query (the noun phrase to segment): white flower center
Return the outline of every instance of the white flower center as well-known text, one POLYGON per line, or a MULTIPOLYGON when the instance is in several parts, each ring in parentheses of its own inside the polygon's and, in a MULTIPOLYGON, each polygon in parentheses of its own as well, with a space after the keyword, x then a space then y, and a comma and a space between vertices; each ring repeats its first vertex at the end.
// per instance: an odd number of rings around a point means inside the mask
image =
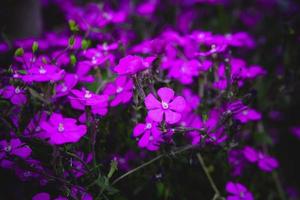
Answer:
POLYGON ((116 92, 119 93, 123 91, 123 88, 121 87, 117 87, 117 88, 116 92))
POLYGON ((108 13, 103 13, 103 17, 108 20, 109 20, 113 17, 108 13))
POLYGON ((152 141, 153 140, 153 136, 149 136, 149 141, 152 141))
POLYGON ((64 92, 66 92, 68 88, 64 83, 62 86, 62 87, 61 91, 64 92))
POLYGON ((39 127, 38 125, 35 129, 36 132, 39 132, 41 129, 40 125, 39 127))
POLYGON ((104 51, 107 51, 108 50, 108 46, 107 43, 103 43, 102 47, 104 51))
POLYGON ((4 149, 5 150, 3 151, 10 152, 12 148, 11 145, 9 145, 5 147, 4 149))
POLYGON ((41 74, 45 74, 46 72, 45 68, 41 66, 39 70, 40 75, 41 74))
POLYGON ((258 157, 259 159, 263 159, 264 157, 265 156, 261 153, 258 153, 258 157))
POLYGON ((88 91, 87 90, 84 96, 87 100, 88 99, 92 97, 92 94, 88 91))
POLYGON ((18 94, 21 92, 20 88, 18 87, 15 88, 15 93, 18 94))
POLYGON ((242 199, 245 195, 244 192, 240 192, 240 196, 242 199))
POLYGON ((23 173, 24 177, 30 177, 31 176, 31 172, 30 171, 26 171, 23 173))
POLYGON ((63 132, 65 130, 64 127, 63 123, 59 123, 58 127, 58 131, 61 132, 63 132))
POLYGON ((97 62, 97 58, 98 57, 94 56, 92 58, 92 64, 96 64, 97 62))
POLYGON ((152 128, 152 124, 151 123, 147 123, 146 125, 146 129, 151 129, 152 128))
POLYGON ((248 111, 246 110, 241 113, 244 115, 248 115, 248 111))
POLYGON ((169 107, 168 103, 167 103, 163 101, 162 102, 162 108, 164 109, 168 109, 169 107))

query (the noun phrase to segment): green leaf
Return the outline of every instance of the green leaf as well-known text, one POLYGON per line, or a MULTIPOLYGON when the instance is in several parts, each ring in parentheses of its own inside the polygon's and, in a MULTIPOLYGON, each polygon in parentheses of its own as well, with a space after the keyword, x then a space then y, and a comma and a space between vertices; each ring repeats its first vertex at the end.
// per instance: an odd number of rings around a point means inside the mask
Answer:
POLYGON ((19 57, 23 55, 24 53, 24 49, 22 48, 18 48, 15 52, 15 56, 19 57))
POLYGON ((72 48, 73 47, 75 42, 75 38, 73 34, 69 39, 69 46, 72 48))
POLYGON ((38 49, 39 47, 38 42, 34 41, 32 47, 32 52, 35 53, 38 49))
POLYGON ((77 63, 77 59, 75 55, 73 54, 71 54, 70 57, 70 61, 73 66, 77 63))
POLYGON ((82 49, 85 50, 89 47, 91 42, 88 40, 83 39, 81 43, 82 49))
POLYGON ((69 20, 69 27, 72 32, 76 32, 80 30, 79 29, 75 21, 73 20, 69 20))

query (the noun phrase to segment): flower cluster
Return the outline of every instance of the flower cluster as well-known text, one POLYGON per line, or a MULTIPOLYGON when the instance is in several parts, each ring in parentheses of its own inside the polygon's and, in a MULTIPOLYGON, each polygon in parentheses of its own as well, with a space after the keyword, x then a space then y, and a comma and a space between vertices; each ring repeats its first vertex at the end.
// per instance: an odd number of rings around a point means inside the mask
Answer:
MULTIPOLYGON (((33 200, 98 199, 108 199, 107 195, 114 195, 118 192, 116 183, 133 173, 159 159, 168 158, 176 160, 178 154, 191 149, 191 161, 198 152, 209 152, 206 159, 214 163, 222 157, 223 174, 230 167, 231 173, 218 177, 221 190, 216 192, 216 196, 221 198, 227 193, 227 200, 253 200, 256 195, 250 184, 224 180, 225 176, 242 182, 249 171, 268 178, 280 165, 273 151, 269 149, 274 141, 268 134, 264 125, 265 111, 255 102, 256 98, 252 89, 255 81, 264 77, 268 72, 265 68, 253 62, 261 62, 257 59, 250 59, 255 48, 259 48, 258 38, 247 32, 237 30, 223 34, 207 30, 196 22, 200 17, 198 4, 210 7, 225 7, 230 4, 230 0, 147 0, 139 2, 130 0, 106 1, 99 3, 76 4, 76 0, 58 1, 43 0, 42 5, 46 7, 53 5, 63 13, 66 25, 54 32, 46 32, 38 38, 29 38, 15 41, 10 45, 0 42, 0 54, 15 52, 7 69, 0 70, 0 107, 1 111, 0 158, 0 167, 14 172, 23 181, 37 181, 43 190, 30 195, 33 200), (167 18, 161 16, 165 12, 169 12, 169 6, 173 9, 174 24, 167 24, 167 18), (116 179, 115 175, 120 171, 130 171, 116 179), (210 154, 214 155, 214 159, 210 159, 210 154)), ((149 172, 158 171, 159 180, 171 166, 166 159, 149 172)), ((171 183, 156 185, 160 197, 168 198, 171 183)), ((259 23, 254 19, 249 21, 247 13, 241 16, 242 23, 251 24, 259 23)), ((300 128, 296 126, 290 130, 296 137, 300 137, 300 128)), ((211 183, 211 176, 207 174, 214 172, 215 168, 207 169, 203 167, 211 183)), ((134 193, 138 193, 143 190, 139 188, 134 193)), ((182 163, 186 163, 186 157, 182 163)))

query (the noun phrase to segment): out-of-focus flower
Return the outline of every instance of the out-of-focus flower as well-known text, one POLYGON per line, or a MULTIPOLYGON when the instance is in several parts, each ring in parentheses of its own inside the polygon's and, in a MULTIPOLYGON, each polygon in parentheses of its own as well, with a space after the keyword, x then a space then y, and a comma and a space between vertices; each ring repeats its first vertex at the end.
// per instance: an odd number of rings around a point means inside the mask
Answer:
POLYGON ((231 181, 226 184, 226 191, 231 195, 226 197, 226 200, 253 200, 254 198, 251 192, 243 185, 239 183, 238 183, 231 182, 231 181))
POLYGON ((243 151, 245 157, 248 161, 252 163, 256 163, 260 169, 264 171, 269 172, 277 168, 279 164, 275 158, 265 154, 263 152, 255 150, 254 148, 247 146, 246 146, 243 151))
POLYGON ((17 105, 23 105, 27 102, 26 93, 25 95, 25 90, 20 88, 18 85, 17 87, 11 86, 6 86, 2 91, 1 95, 5 98, 10 100, 12 104, 17 105))
POLYGON ((132 79, 125 76, 120 76, 116 78, 114 82, 110 83, 107 84, 103 92, 103 94, 109 95, 110 96, 114 96, 114 98, 111 102, 110 105, 112 106, 116 106, 122 103, 126 103, 130 101, 132 97, 133 93, 133 83, 132 79))
POLYGON ((138 56, 129 55, 125 57, 124 56, 121 60, 120 58, 119 64, 113 69, 120 75, 132 75, 138 72, 146 69, 149 68, 156 57, 152 57, 154 56, 144 58, 144 59, 138 56))

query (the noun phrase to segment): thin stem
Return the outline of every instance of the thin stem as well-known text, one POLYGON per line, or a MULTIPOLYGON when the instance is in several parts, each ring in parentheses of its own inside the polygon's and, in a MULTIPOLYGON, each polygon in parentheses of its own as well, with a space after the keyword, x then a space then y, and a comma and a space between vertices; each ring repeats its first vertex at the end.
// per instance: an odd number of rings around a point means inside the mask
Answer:
POLYGON ((173 156, 177 154, 181 153, 194 147, 193 145, 189 145, 185 146, 176 151, 165 154, 161 154, 152 159, 145 163, 133 169, 122 175, 113 181, 112 184, 113 185, 115 184, 124 178, 137 171, 143 168, 160 159, 166 156, 172 155, 173 156))
POLYGON ((215 199, 219 198, 220 196, 220 192, 215 183, 213 179, 208 170, 207 166, 206 166, 204 161, 203 158, 200 153, 197 153, 196 155, 206 175, 209 181, 211 186, 215 193, 214 198, 215 199))
POLYGON ((284 191, 279 178, 278 175, 279 174, 275 171, 273 171, 272 174, 272 176, 276 186, 278 194, 281 200, 286 200, 285 192, 284 191))

